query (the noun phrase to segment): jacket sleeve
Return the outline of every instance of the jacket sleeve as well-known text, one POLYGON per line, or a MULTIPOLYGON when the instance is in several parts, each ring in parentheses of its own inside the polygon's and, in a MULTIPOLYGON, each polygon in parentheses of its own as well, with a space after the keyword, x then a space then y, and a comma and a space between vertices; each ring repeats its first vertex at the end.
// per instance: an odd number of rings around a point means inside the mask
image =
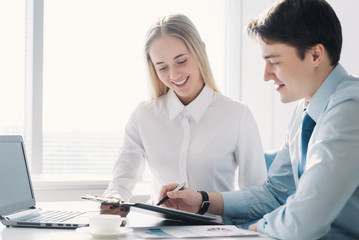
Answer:
POLYGON ((295 192, 295 186, 291 164, 287 145, 286 143, 277 154, 269 170, 267 180, 262 184, 249 188, 242 189, 234 192, 226 192, 222 193, 224 204, 224 209, 223 220, 225 224, 230 224, 241 225, 261 218, 266 214, 272 211, 285 203, 286 199, 295 192))

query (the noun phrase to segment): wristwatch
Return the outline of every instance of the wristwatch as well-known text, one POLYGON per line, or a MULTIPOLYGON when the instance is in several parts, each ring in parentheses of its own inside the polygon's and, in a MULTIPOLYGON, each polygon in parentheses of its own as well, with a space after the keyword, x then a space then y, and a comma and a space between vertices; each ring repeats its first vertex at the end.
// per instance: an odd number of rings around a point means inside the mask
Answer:
POLYGON ((202 195, 202 199, 203 199, 201 206, 198 212, 196 213, 202 215, 206 213, 208 209, 210 204, 209 199, 207 192, 203 191, 196 191, 198 192, 202 195))

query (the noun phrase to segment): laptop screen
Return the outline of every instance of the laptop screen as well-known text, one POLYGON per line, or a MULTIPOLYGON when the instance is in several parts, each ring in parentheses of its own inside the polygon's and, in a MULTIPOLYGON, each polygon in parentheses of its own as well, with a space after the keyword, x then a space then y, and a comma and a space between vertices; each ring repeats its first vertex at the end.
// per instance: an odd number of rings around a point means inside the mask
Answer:
POLYGON ((21 136, 0 136, 0 215, 3 215, 31 208, 35 205, 35 201, 33 193, 27 166, 26 159, 21 136))

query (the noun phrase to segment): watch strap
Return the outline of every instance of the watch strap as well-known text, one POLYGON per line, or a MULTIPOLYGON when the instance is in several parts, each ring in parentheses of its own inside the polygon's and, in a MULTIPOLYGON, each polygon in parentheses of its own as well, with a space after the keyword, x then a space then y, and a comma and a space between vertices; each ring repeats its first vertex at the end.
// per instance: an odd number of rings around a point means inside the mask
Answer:
POLYGON ((201 206, 198 212, 196 213, 202 215, 206 213, 208 209, 210 204, 209 200, 209 196, 208 196, 207 192, 203 191, 196 191, 199 192, 202 196, 202 200, 203 198, 201 206))

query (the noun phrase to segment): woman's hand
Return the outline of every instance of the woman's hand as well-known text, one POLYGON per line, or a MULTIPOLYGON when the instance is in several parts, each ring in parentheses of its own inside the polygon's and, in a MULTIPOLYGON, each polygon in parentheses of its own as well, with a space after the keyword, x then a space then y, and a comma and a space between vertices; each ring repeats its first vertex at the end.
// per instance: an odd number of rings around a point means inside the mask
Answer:
POLYGON ((191 189, 186 187, 182 190, 176 191, 172 191, 179 185, 177 184, 170 184, 162 187, 160 194, 159 200, 160 200, 166 196, 170 198, 162 204, 163 206, 175 209, 189 212, 193 213, 197 213, 199 210, 202 203, 202 195, 199 193, 191 189))
MULTIPOLYGON (((120 215, 122 217, 126 217, 129 212, 129 208, 121 206, 116 206, 109 204, 101 204, 100 209, 100 214, 107 214, 120 215)), ((109 198, 116 199, 120 201, 121 201, 121 199, 113 197, 107 197, 109 198)))

